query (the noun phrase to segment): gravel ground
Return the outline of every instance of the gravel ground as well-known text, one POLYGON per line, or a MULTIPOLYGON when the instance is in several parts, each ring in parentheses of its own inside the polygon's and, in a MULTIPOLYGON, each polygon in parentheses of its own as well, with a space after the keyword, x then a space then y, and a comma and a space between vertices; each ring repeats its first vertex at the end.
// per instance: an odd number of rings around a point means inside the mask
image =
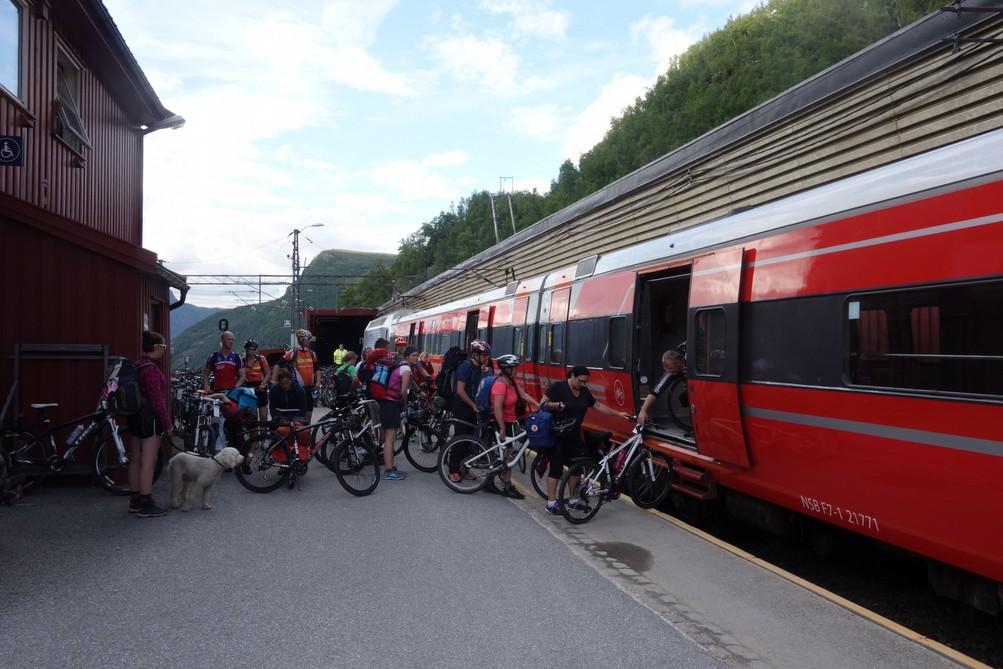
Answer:
POLYGON ((515 505, 494 495, 454 495, 434 476, 414 472, 403 482, 383 482, 369 498, 351 498, 330 473, 314 464, 300 489, 257 495, 245 491, 230 474, 219 483, 216 509, 173 512, 163 519, 139 519, 126 513, 127 501, 92 488, 56 482, 39 489, 15 508, 0 508, 0 663, 5 667, 204 667, 208 666, 383 667, 624 667, 667 666, 702 669, 719 666, 707 653, 576 558, 566 547, 515 505))

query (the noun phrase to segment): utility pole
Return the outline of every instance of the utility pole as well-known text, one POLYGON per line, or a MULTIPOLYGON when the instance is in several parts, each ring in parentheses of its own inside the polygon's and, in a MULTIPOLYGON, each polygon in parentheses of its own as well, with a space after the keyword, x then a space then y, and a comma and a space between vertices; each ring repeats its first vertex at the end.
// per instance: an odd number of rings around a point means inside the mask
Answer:
POLYGON ((290 257, 292 262, 291 306, 291 315, 290 322, 292 331, 291 336, 292 346, 295 347, 296 343, 295 332, 301 328, 302 322, 302 314, 300 288, 301 280, 300 273, 301 271, 299 249, 299 236, 305 230, 314 227, 321 227, 325 224, 318 223, 307 226, 302 229, 294 229, 290 234, 293 238, 293 244, 292 253, 290 257))
POLYGON ((507 193, 508 204, 513 233, 514 235, 516 232, 516 225, 512 201, 512 193, 514 190, 514 177, 499 177, 499 181, 500 191, 507 193), (507 190, 504 186, 506 180, 509 184, 509 188, 507 190))
POLYGON ((494 195, 489 193, 488 194, 491 207, 493 223, 494 227, 494 232, 496 239, 496 244, 500 243, 500 239, 494 199, 494 195))

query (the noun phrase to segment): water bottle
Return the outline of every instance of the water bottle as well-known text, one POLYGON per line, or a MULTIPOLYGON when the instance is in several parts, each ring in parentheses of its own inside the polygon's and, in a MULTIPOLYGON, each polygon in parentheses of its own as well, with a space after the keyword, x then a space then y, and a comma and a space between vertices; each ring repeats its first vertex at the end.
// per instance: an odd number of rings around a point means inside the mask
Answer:
POLYGON ((77 425, 67 438, 66 444, 72 447, 81 439, 84 433, 86 428, 85 424, 81 423, 82 424, 77 425))

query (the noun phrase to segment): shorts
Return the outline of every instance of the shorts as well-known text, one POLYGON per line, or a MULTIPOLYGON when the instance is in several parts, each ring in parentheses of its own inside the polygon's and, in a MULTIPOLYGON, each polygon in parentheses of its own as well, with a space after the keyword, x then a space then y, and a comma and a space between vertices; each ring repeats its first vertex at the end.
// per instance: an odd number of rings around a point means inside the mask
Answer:
POLYGON ((127 426, 130 434, 140 439, 144 439, 162 435, 165 430, 156 417, 144 407, 145 409, 127 417, 127 426))
POLYGON ((387 400, 385 399, 380 401, 380 424, 383 429, 400 429, 402 409, 400 402, 396 400, 387 400))
POLYGON ((257 403, 257 408, 264 408, 268 406, 268 392, 267 388, 263 390, 260 387, 260 382, 246 382, 245 387, 254 389, 257 403))
POLYGON ((314 408, 314 386, 303 386, 306 402, 306 408, 307 412, 311 412, 314 408))

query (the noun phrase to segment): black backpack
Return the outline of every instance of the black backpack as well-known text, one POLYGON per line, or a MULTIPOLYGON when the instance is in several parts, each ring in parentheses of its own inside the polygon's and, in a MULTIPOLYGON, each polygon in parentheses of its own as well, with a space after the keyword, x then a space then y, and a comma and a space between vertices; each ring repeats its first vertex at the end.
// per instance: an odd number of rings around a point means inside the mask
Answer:
POLYGON ((154 364, 150 362, 144 362, 137 364, 130 360, 124 359, 116 365, 109 378, 117 381, 117 388, 112 398, 116 414, 126 416, 133 415, 140 412, 144 405, 144 398, 138 382, 138 375, 139 369, 154 364))
POLYGON ((455 393, 456 385, 456 370, 461 362, 465 360, 468 355, 458 346, 453 346, 445 353, 442 365, 438 374, 435 379, 436 391, 438 395, 447 399, 452 398, 455 393))
POLYGON ((335 378, 335 391, 338 396, 348 395, 351 391, 352 384, 353 380, 351 375, 346 371, 352 366, 349 364, 345 364, 337 367, 335 378))

